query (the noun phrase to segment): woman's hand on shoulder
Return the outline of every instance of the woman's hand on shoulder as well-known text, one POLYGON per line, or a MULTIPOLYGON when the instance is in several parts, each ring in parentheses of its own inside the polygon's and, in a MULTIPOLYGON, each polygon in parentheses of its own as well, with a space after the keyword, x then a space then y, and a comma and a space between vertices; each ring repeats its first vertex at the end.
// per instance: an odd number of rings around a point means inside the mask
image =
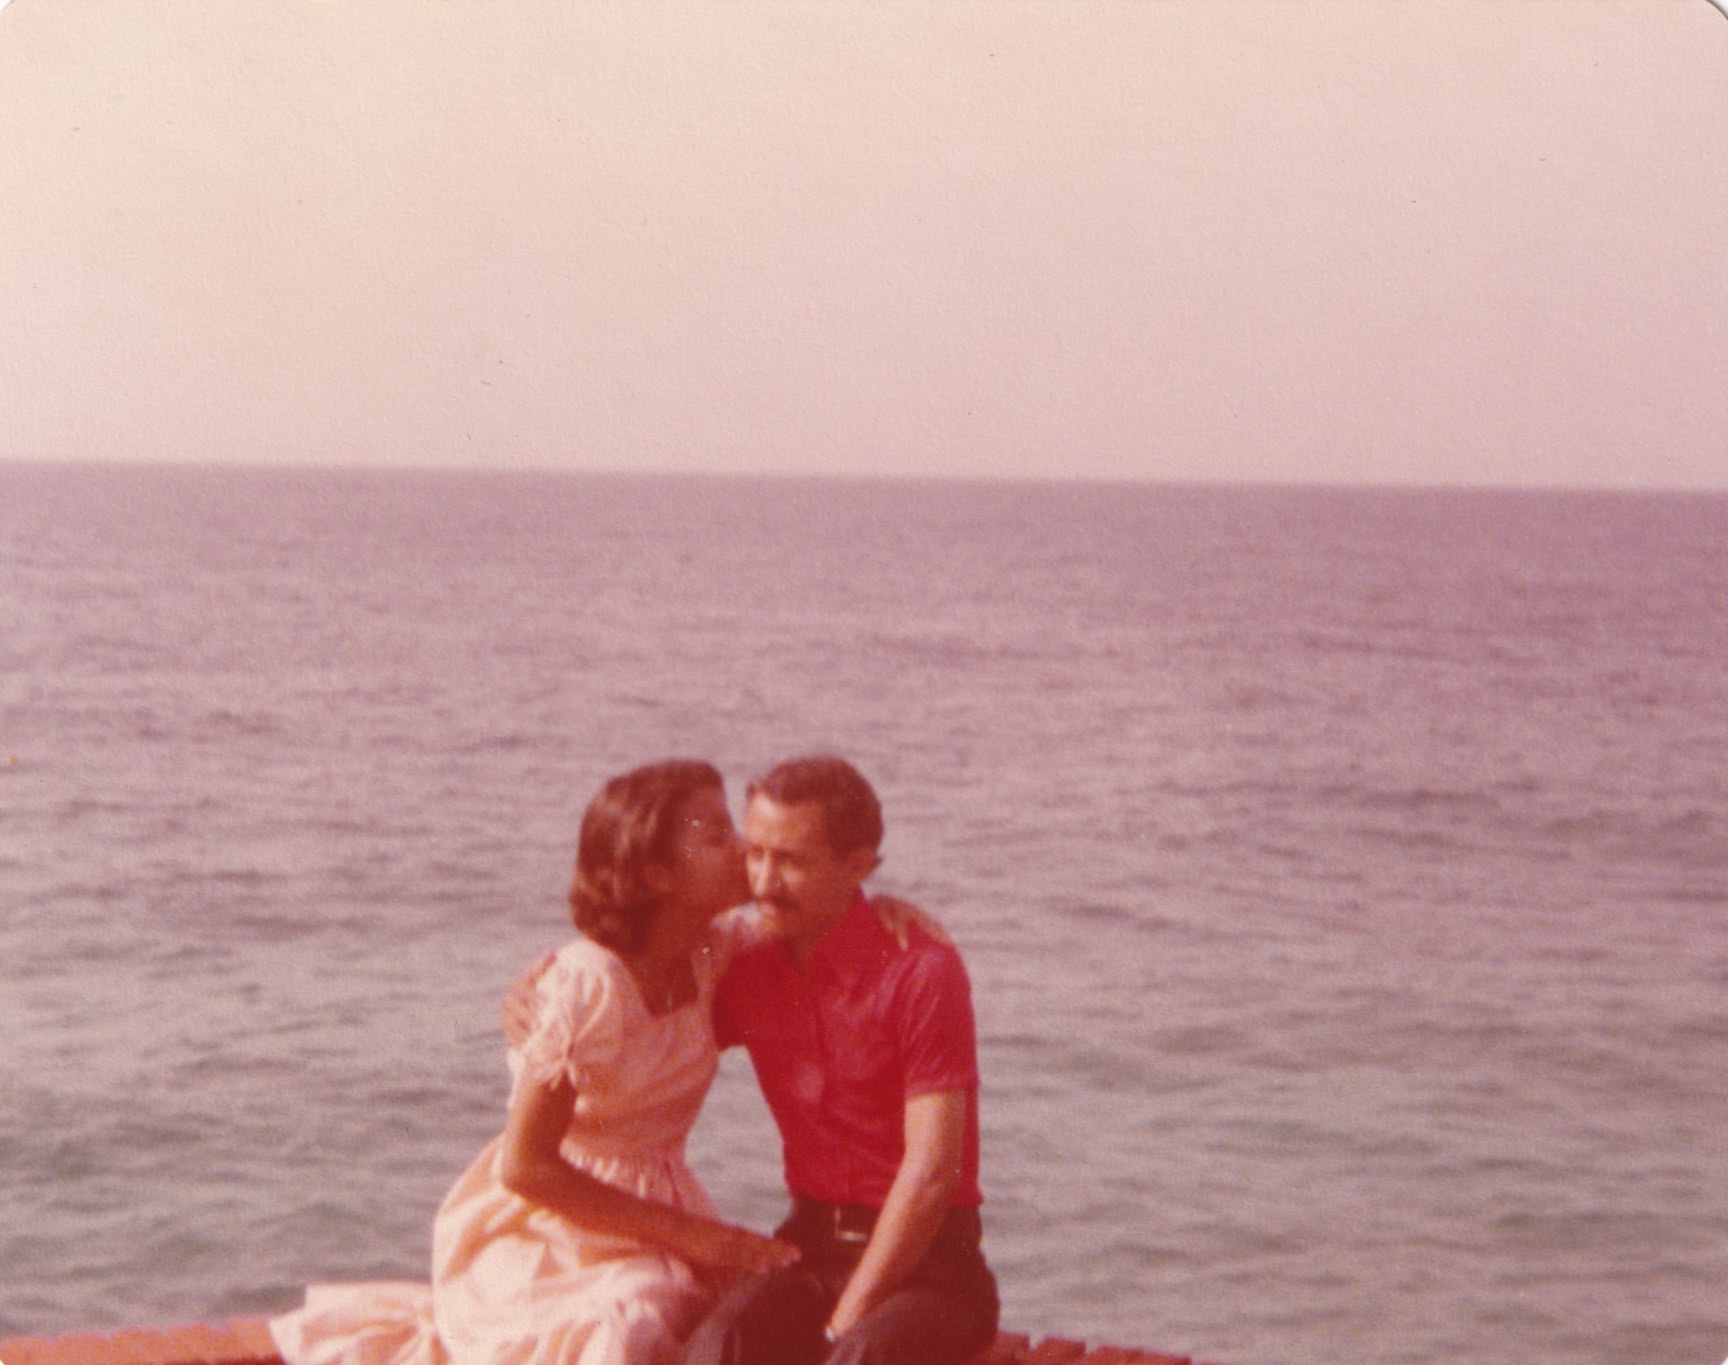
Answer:
POLYGON ((537 1016, 537 989, 539 981, 552 964, 555 955, 548 951, 511 984, 504 997, 501 1007, 501 1020, 508 1044, 515 1049, 525 1042, 532 1030, 537 1016))
POLYGON ((893 896, 879 895, 871 897, 871 906, 885 931, 893 936, 901 948, 908 947, 911 929, 915 927, 940 943, 952 946, 952 941, 938 922, 917 906, 893 896))

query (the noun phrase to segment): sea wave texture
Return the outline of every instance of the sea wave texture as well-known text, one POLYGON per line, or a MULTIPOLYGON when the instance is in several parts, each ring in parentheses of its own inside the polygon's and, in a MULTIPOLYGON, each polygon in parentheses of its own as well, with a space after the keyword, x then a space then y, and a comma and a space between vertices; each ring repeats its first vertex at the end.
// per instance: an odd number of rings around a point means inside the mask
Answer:
MULTIPOLYGON (((432 1210, 503 1116, 498 997, 516 971, 559 938, 575 821, 605 775, 663 754, 708 755, 739 782, 786 753, 829 748, 851 755, 883 792, 890 825, 880 885, 918 900, 946 923, 971 965, 981 1033, 987 1238, 1013 1328, 1262 1365, 1433 1362, 1700 1365, 1728 1349, 1728 498, 1678 495, 975 484, 0 465, 0 958, 0 1335, 282 1310, 312 1281, 424 1275, 432 1210)), ((783 1207, 776 1144, 745 1065, 728 1058, 691 1156, 730 1215, 767 1226, 783 1207)))

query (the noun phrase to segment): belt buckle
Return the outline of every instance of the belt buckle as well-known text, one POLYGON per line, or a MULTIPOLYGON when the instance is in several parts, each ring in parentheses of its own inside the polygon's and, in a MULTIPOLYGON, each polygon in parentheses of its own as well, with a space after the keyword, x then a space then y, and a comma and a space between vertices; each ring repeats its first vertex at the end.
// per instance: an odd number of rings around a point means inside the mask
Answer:
POLYGON ((848 1217, 853 1211, 843 1206, 835 1205, 832 1209, 832 1235, 835 1241, 843 1243, 860 1245, 867 1244, 870 1238, 869 1230, 862 1230, 854 1224, 849 1224, 848 1217))

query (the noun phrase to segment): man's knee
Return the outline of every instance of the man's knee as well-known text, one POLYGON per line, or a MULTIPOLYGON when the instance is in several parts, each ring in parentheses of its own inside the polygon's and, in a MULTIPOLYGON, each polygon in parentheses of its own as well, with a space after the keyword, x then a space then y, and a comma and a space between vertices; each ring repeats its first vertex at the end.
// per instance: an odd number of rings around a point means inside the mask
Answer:
POLYGON ((823 1351, 822 1328, 828 1308, 819 1285, 796 1267, 751 1277, 732 1290, 696 1328, 682 1352, 682 1365, 778 1365, 782 1362, 818 1361, 823 1351))
POLYGON ((991 1343, 999 1327, 999 1301, 995 1279, 980 1255, 974 1254, 956 1257, 937 1257, 925 1262, 912 1282, 886 1300, 842 1339, 824 1365, 959 1365, 991 1343))
POLYGON ((990 1342, 996 1331, 995 1313, 979 1302, 958 1302, 948 1296, 913 1292, 893 1296, 839 1341, 824 1365, 958 1365, 990 1342))

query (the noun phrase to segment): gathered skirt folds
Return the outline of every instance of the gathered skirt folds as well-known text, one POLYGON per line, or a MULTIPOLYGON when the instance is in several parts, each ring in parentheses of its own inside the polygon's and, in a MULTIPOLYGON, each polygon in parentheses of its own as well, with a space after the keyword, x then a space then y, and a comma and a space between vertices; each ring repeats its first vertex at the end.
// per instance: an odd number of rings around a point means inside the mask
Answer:
MULTIPOLYGON (((485 1149, 450 1193, 434 1222, 433 1283, 395 1282, 311 1286, 301 1309, 270 1321, 272 1333, 287 1365, 676 1365, 681 1344, 712 1305, 712 1296, 683 1262, 659 1250, 575 1230, 565 1221, 512 1195, 496 1180, 497 1139, 485 1149)), ((699 1213, 714 1213, 706 1193, 675 1159, 629 1178, 617 1168, 593 1173, 634 1191, 699 1213)))
MULTIPOLYGON (((508 1191, 498 1177, 502 1137, 491 1141, 452 1188, 434 1219, 431 1284, 395 1282, 312 1286, 301 1309, 270 1321, 271 1331, 287 1365, 676 1365, 682 1343, 713 1304, 709 1291, 684 1262, 654 1247, 591 1232, 508 1191)), ((649 1010, 623 961, 585 938, 565 944, 539 979, 537 1022, 509 1058, 514 1085, 567 1082, 575 1100, 559 1152, 571 1165, 616 1188, 702 1216, 718 1216, 712 1201, 684 1160, 684 1145, 719 1064, 710 1011, 715 983, 746 925, 723 918, 695 962, 697 999, 659 1015, 649 1010)))

